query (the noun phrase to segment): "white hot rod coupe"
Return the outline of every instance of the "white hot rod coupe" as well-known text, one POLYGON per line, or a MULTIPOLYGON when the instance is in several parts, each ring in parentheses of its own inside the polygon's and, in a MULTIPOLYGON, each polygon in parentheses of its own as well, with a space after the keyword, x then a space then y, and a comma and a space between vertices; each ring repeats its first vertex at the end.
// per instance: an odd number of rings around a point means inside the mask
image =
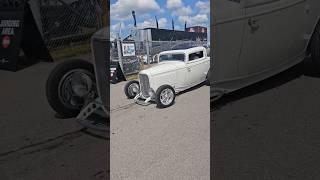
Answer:
POLYGON ((194 47, 189 49, 165 51, 154 56, 158 64, 150 68, 141 71, 138 76, 140 81, 131 81, 126 84, 124 90, 126 95, 129 99, 133 99, 140 104, 147 104, 151 101, 155 101, 158 107, 164 108, 170 106, 174 103, 176 94, 189 88, 193 87, 206 81, 210 66, 210 58, 207 53, 207 49, 203 47, 194 47))
POLYGON ((212 33, 211 40, 213 47, 213 58, 211 66, 210 82, 211 88, 211 100, 215 100, 219 98, 223 95, 247 86, 272 76, 301 62, 307 56, 311 55, 315 67, 320 71, 320 26, 319 22, 320 8, 320 0, 214 0, 211 5, 213 14, 211 27, 212 33))

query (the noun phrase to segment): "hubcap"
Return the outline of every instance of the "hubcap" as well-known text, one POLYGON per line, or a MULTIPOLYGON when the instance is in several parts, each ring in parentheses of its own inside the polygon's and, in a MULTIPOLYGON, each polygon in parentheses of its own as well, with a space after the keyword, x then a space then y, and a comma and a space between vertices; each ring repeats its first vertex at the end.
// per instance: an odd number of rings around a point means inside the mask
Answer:
POLYGON ((82 69, 77 69, 70 71, 64 75, 61 79, 59 83, 58 89, 58 93, 60 101, 67 107, 73 109, 77 109, 82 107, 84 103, 86 97, 91 93, 94 88, 94 78, 93 74, 86 70, 82 69))
POLYGON ((160 102, 164 105, 170 105, 168 104, 172 103, 174 96, 174 94, 172 90, 168 88, 166 89, 164 89, 160 94, 160 102))
POLYGON ((132 83, 130 86, 129 84, 128 91, 131 96, 136 96, 139 92, 139 88, 140 90, 139 85, 138 83, 132 83))

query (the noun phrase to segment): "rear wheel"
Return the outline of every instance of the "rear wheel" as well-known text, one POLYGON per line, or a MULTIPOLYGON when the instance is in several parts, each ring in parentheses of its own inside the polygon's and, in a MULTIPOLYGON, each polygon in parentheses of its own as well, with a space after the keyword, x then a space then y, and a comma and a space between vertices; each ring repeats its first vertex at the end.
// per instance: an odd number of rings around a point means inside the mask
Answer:
POLYGON ((97 96, 94 72, 94 68, 92 64, 86 61, 82 60, 71 60, 62 63, 56 66, 50 74, 47 80, 46 87, 46 93, 47 99, 51 107, 60 115, 64 117, 73 117, 77 116, 84 105, 89 98, 93 99, 97 96))
POLYGON ((129 99, 133 99, 140 91, 140 89, 139 82, 135 80, 131 80, 133 81, 130 81, 125 85, 124 90, 125 94, 129 99))
POLYGON ((313 64, 317 71, 318 72, 320 72, 320 25, 318 24, 312 37, 310 51, 311 49, 311 55, 313 64))
POLYGON ((167 85, 164 85, 159 87, 156 93, 156 100, 157 106, 161 108, 165 108, 170 106, 174 103, 175 99, 175 92, 173 88, 171 86, 167 85))

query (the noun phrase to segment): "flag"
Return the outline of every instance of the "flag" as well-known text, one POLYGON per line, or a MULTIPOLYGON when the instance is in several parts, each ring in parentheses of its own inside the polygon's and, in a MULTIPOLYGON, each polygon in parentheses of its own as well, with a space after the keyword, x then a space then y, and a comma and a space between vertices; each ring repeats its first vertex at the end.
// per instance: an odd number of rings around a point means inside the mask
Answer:
POLYGON ((175 30, 174 27, 174 22, 172 18, 172 30, 174 31, 175 30))
POLYGON ((155 16, 156 22, 156 26, 158 30, 159 28, 159 26, 157 16, 155 16))
POLYGON ((187 29, 187 22, 185 20, 185 32, 187 29))
POLYGON ((136 20, 135 11, 132 11, 132 15, 134 20, 134 27, 137 27, 136 20))

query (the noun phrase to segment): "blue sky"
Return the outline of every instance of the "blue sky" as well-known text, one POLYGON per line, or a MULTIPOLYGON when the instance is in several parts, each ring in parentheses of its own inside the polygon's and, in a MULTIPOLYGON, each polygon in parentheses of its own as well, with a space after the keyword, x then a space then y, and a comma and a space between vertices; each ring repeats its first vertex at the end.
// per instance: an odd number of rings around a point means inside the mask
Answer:
POLYGON ((130 34, 130 31, 133 27, 134 22, 131 13, 133 9, 136 14, 138 28, 156 27, 155 15, 158 18, 159 28, 172 29, 171 21, 174 20, 175 24, 175 30, 184 30, 184 25, 187 21, 187 27, 198 25, 208 27, 208 34, 210 31, 209 27, 210 17, 210 0, 111 0, 110 10, 111 9, 110 15, 111 17, 111 38, 116 37, 116 34, 120 32, 120 23, 121 25, 121 37, 123 38, 130 34))

